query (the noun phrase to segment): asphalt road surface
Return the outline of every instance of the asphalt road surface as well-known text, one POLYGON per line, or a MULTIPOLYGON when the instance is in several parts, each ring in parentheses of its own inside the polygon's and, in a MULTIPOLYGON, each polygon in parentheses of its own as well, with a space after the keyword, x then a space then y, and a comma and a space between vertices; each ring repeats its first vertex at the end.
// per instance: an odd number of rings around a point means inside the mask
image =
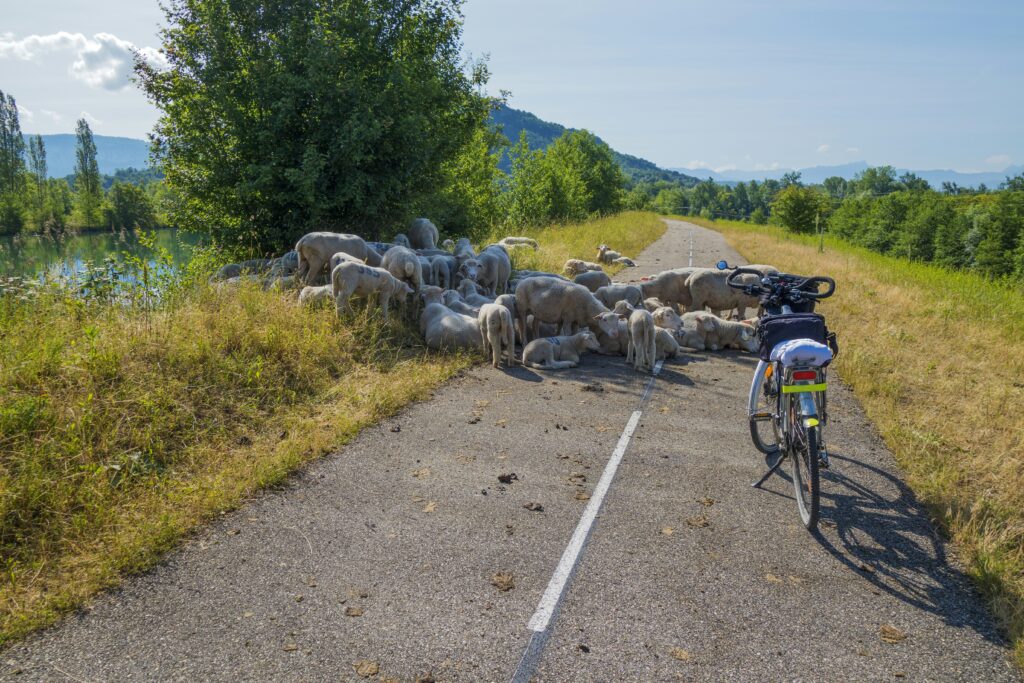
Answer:
MULTIPOLYGON (((434 397, 365 432, 350 445, 203 530, 159 567, 97 598, 91 607, 1 653, 3 678, 20 681, 329 681, 350 680, 525 681, 1020 681, 992 620, 901 478, 896 465, 849 392, 834 380, 830 388, 831 420, 828 439, 834 465, 823 482, 822 534, 817 539, 801 527, 789 481, 776 476, 760 491, 749 486, 762 472, 745 425, 745 396, 755 359, 729 352, 690 355, 665 364, 657 378, 635 373, 622 359, 588 355, 579 369, 548 373, 479 367, 444 385, 434 397)), ((690 262, 699 265, 741 260, 715 232, 671 220, 665 237, 636 258, 641 267, 623 274, 632 279, 690 262)))

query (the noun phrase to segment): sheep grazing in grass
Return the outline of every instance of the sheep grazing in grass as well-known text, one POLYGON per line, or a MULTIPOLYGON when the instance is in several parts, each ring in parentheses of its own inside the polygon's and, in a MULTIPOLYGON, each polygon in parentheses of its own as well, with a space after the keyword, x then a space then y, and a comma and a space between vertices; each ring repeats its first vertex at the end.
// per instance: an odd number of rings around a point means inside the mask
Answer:
POLYGON ((653 315, 644 309, 640 309, 633 312, 628 320, 629 342, 627 353, 627 363, 632 362, 635 369, 639 371, 647 370, 653 372, 656 354, 656 332, 653 315))
POLYGON ((305 235, 298 240, 295 249, 298 255, 297 277, 307 285, 315 284, 321 277, 325 269, 329 264, 331 256, 339 252, 345 253, 359 259, 366 261, 370 252, 364 240, 356 235, 325 232, 313 232, 305 235))
POLYGON ((381 267, 395 277, 404 282, 410 284, 414 291, 419 291, 424 283, 422 268, 419 258, 412 250, 406 247, 396 246, 389 250, 382 259, 381 267))
POLYGON ((268 275, 274 277, 280 277, 293 275, 298 268, 298 255, 296 251, 292 250, 280 257, 271 260, 269 268, 268 275))
POLYGON ((580 273, 573 278, 573 282, 584 286, 593 293, 604 287, 611 285, 611 278, 602 270, 596 271, 588 271, 580 273))
POLYGON ((511 260, 505 248, 499 245, 489 245, 480 252, 476 258, 480 265, 477 281, 487 289, 490 296, 506 293, 511 272, 511 260))
POLYGON ((408 239, 412 247, 416 249, 435 249, 437 245, 437 241, 439 237, 439 231, 435 224, 426 218, 417 218, 410 224, 408 232, 408 239))
POLYGON ((581 355, 588 350, 593 351, 600 351, 600 345, 593 333, 588 330, 583 330, 574 335, 543 338, 536 339, 527 344, 523 351, 522 365, 533 368, 550 370, 572 368, 579 365, 581 355))
POLYGON ((413 291, 409 285, 382 268, 376 268, 352 262, 342 262, 332 272, 332 291, 335 298, 337 313, 341 315, 350 308, 350 299, 354 296, 363 296, 373 299, 380 308, 384 319, 387 320, 390 301, 396 297, 402 304, 413 291))
POLYGON ((454 312, 442 304, 433 303, 426 306, 420 318, 420 328, 428 348, 436 350, 463 350, 479 349, 481 345, 481 333, 477 318, 454 312))
POLYGON ((334 301, 333 284, 319 286, 306 286, 299 292, 298 301, 301 305, 315 306, 334 301))
POLYGON ((210 282, 224 281, 240 277, 244 275, 261 275, 269 270, 272 262, 268 259, 252 259, 237 263, 227 264, 223 266, 211 276, 210 282))
POLYGON ((602 267, 600 264, 588 262, 578 259, 568 259, 564 265, 563 269, 566 274, 572 277, 588 271, 601 271, 602 267))
POLYGON ((529 247, 534 250, 538 250, 539 246, 536 240, 527 237, 507 236, 502 239, 497 243, 506 248, 529 247))
POLYGON ((329 266, 330 270, 333 274, 334 269, 342 262, 353 262, 366 265, 365 261, 350 255, 344 252, 337 252, 330 257, 329 266))
POLYGON ((515 354, 515 328, 512 315, 509 309, 502 305, 494 303, 482 305, 478 314, 478 324, 480 328, 483 350, 485 355, 491 355, 493 368, 499 367, 502 357, 506 357, 508 367, 514 367, 516 363, 515 354))
POLYGON ((394 246, 399 246, 411 249, 412 248, 411 243, 407 235, 403 233, 398 233, 393 236, 392 242, 394 246))

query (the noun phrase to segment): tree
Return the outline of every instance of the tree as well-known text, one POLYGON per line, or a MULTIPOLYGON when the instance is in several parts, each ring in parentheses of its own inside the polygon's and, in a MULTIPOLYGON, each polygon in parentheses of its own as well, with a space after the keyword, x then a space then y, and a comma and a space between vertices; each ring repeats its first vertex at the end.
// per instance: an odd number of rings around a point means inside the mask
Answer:
POLYGON ((823 181, 823 186, 831 198, 837 201, 841 201, 852 193, 851 182, 840 176, 830 176, 823 181))
POLYGON ((892 166, 881 166, 879 167, 869 167, 855 176, 854 181, 858 192, 868 193, 875 195, 884 195, 900 189, 895 170, 892 166))
POLYGON ((160 33, 169 68, 161 71, 138 57, 135 69, 144 92, 162 112, 154 133, 154 154, 161 163, 170 189, 177 197, 171 216, 177 226, 209 232, 221 243, 256 251, 279 251, 309 230, 332 229, 375 237, 408 219, 415 205, 439 190, 447 181, 444 164, 459 154, 485 122, 491 101, 479 92, 489 77, 484 64, 474 64, 466 73, 461 52, 461 0, 349 0, 345 2, 242 0, 166 0, 167 28, 160 33))
POLYGON ((543 165, 547 173, 550 193, 551 220, 583 220, 592 215, 605 215, 620 210, 622 203, 622 189, 625 183, 625 178, 608 145, 599 140, 589 130, 567 131, 548 146, 543 155, 543 165))
POLYGON ((802 186, 801 177, 801 172, 797 171, 792 171, 784 174, 779 182, 782 188, 792 186, 802 186))
POLYGON ((791 184, 781 190, 772 203, 772 214, 782 226, 793 232, 804 233, 814 233, 816 226, 816 221, 820 221, 822 226, 829 209, 829 201, 825 195, 813 188, 791 184))
POLYGON ((38 230, 42 230, 45 226, 47 215, 47 166, 45 146, 41 135, 37 134, 29 139, 28 152, 28 167, 32 177, 33 186, 31 200, 33 216, 38 230))
POLYGON ((907 171, 899 177, 899 182, 906 190, 914 192, 923 192, 931 190, 929 182, 914 173, 907 171))
POLYGON ((21 192, 24 186, 24 140, 22 136, 17 106, 14 97, 0 92, 0 232, 17 232, 22 228, 24 221, 21 203, 21 192))
POLYGON ((94 139, 87 121, 83 118, 77 122, 76 136, 75 190, 78 219, 83 226, 94 227, 100 224, 103 195, 94 139))
POLYGON ((153 205, 145 190, 138 185, 122 182, 115 182, 111 187, 108 196, 108 205, 105 210, 104 222, 112 228, 121 230, 139 228, 146 229, 155 227, 156 223, 155 213, 153 205))
POLYGON ((1000 185, 1000 189, 1012 191, 1024 191, 1024 173, 1014 177, 1007 176, 1005 181, 1000 185))

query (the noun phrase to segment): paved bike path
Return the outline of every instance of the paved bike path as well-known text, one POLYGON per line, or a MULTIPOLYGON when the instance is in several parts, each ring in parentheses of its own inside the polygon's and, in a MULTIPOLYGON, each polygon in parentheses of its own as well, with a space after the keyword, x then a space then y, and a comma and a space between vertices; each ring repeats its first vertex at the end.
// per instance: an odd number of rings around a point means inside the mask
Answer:
MULTIPOLYGON (((763 492, 748 487, 760 472, 744 423, 745 392, 754 363, 749 355, 697 354, 665 365, 644 405, 640 401, 649 378, 627 369, 623 359, 588 355, 581 368, 556 374, 476 368, 306 470, 291 481, 211 525, 158 568, 97 599, 94 606, 2 653, 4 679, 104 681, 195 680, 410 680, 429 671, 437 681, 510 681, 531 639, 528 624, 632 412, 643 411, 571 581, 529 668, 535 680, 1019 680, 981 602, 955 567, 852 397, 835 381, 830 388, 833 421, 828 436, 835 467, 824 483, 823 537, 815 539, 800 526, 789 483, 775 477, 763 492), (879 637, 883 624, 906 636, 892 645, 879 637)), ((696 265, 738 257, 716 233, 671 220, 667 235, 637 258, 642 267, 624 274, 634 277, 688 264, 691 234, 696 265)))

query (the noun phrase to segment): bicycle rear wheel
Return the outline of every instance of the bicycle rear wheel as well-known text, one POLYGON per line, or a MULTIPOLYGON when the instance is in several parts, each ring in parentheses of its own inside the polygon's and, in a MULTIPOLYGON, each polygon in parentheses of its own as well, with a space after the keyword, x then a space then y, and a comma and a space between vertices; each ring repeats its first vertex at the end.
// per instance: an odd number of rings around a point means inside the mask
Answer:
POLYGON ((816 530, 820 511, 819 448, 820 440, 820 427, 816 426, 806 427, 799 416, 795 415, 795 419, 791 426, 790 460, 792 464, 792 477, 801 520, 808 530, 816 530))
POLYGON ((757 450, 767 455, 774 455, 780 452, 780 442, 778 428, 774 419, 777 408, 778 381, 772 364, 761 361, 754 374, 748 400, 748 416, 751 439, 757 450))

